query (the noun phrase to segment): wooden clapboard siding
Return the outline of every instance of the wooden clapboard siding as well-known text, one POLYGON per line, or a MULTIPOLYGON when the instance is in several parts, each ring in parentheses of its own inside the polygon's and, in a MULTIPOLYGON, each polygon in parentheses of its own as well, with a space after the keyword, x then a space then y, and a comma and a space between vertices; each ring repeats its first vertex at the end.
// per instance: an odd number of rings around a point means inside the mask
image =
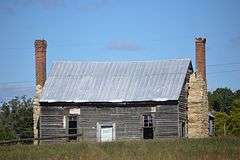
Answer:
MULTIPOLYGON (((88 140, 97 141, 97 123, 101 123, 110 122, 116 124, 116 140, 125 139, 142 139, 143 135, 142 120, 142 114, 152 114, 153 118, 154 134, 154 138, 178 137, 178 104, 175 105, 160 105, 135 107, 131 106, 111 106, 113 107, 105 106, 75 106, 76 108, 80 108, 81 110, 80 116, 78 118, 78 132, 81 133, 83 132, 83 139, 88 140), (151 112, 151 107, 156 107, 156 112, 151 112)), ((65 106, 61 107, 56 107, 52 106, 48 107, 42 106, 41 110, 40 125, 40 133, 41 137, 54 136, 52 135, 58 136, 66 134, 66 129, 63 128, 63 115, 67 116, 69 108, 65 106)))
POLYGON ((154 138, 162 138, 179 137, 180 123, 186 120, 187 102, 186 104, 187 96, 187 90, 185 90, 187 83, 187 78, 181 93, 178 104, 162 105, 153 104, 149 105, 140 105, 140 108, 136 105, 132 106, 103 106, 105 105, 97 106, 83 106, 79 105, 75 106, 66 106, 68 105, 58 107, 56 106, 41 106, 40 127, 40 137, 59 136, 67 134, 67 123, 65 128, 63 128, 64 114, 67 118, 69 112, 69 108, 80 108, 81 110, 80 116, 78 118, 78 133, 83 133, 83 138, 86 140, 91 140, 96 141, 97 129, 96 122, 100 123, 109 122, 116 123, 116 139, 142 139, 143 136, 142 119, 141 120, 143 114, 152 114, 153 118, 154 132, 154 138), (156 107, 156 112, 151 112, 151 107, 156 107))
MULTIPOLYGON (((66 129, 63 128, 63 123, 64 109, 61 107, 47 107, 43 106, 41 107, 40 124, 40 137, 47 137, 62 136, 66 135, 66 129)), ((40 142, 46 143, 57 142, 65 141, 65 137, 61 139, 45 140, 40 142)))
POLYGON ((178 137, 178 105, 166 105, 162 106, 161 105, 158 109, 157 107, 157 111, 154 116, 155 121, 154 122, 154 127, 155 125, 154 132, 154 136, 156 137, 163 138, 178 137))
MULTIPOLYGON (((192 73, 193 72, 191 68, 189 68, 187 72, 186 78, 185 79, 184 84, 181 91, 179 99, 179 113, 178 111, 179 119, 179 135, 180 137, 181 127, 182 122, 185 122, 185 127, 187 127, 187 113, 188 107, 187 103, 188 99, 188 85, 190 77, 190 76, 192 73)), ((187 136, 187 128, 185 128, 186 134, 185 136, 187 136)))

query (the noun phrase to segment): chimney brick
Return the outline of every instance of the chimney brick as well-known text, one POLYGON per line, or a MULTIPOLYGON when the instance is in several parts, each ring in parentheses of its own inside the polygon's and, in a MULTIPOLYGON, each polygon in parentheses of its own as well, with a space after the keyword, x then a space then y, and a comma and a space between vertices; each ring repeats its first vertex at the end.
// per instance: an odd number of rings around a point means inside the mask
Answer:
POLYGON ((39 85, 40 85, 42 88, 44 84, 46 79, 46 57, 47 41, 45 40, 36 40, 34 44, 35 46, 35 62, 36 78, 36 86, 39 85))
POLYGON ((205 81, 206 79, 206 61, 205 48, 206 38, 203 38, 199 37, 201 38, 196 38, 195 40, 196 56, 196 69, 205 81))

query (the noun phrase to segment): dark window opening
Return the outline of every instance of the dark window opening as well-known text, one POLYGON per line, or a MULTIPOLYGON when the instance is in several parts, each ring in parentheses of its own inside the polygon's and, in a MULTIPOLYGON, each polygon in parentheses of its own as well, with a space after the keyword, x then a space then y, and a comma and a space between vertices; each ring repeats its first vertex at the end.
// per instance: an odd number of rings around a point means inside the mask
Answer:
MULTIPOLYGON (((69 135, 73 134, 77 134, 77 116, 75 115, 71 115, 70 117, 69 115, 68 128, 68 133, 69 135)), ((72 137, 67 138, 70 140, 77 140, 77 136, 74 136, 72 137)))
POLYGON ((214 118, 209 116, 209 126, 208 127, 209 131, 209 135, 212 136, 214 135, 214 118))
POLYGON ((153 139, 153 120, 152 115, 143 115, 143 138, 146 139, 153 139))
POLYGON ((153 128, 143 128, 143 138, 146 139, 153 139, 153 128))
POLYGON ((185 137, 185 122, 182 122, 181 127, 181 137, 185 137))
POLYGON ((153 127, 153 125, 152 116, 150 115, 143 115, 143 127, 153 127))

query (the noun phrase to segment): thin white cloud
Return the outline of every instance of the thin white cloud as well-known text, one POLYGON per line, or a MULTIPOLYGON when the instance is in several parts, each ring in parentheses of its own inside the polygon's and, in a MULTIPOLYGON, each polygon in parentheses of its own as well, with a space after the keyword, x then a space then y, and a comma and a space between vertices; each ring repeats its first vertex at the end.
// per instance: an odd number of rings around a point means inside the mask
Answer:
POLYGON ((29 97, 32 97, 34 94, 35 89, 34 86, 30 85, 22 85, 18 84, 20 85, 0 85, 0 103, 4 100, 6 100, 14 98, 16 96, 20 96, 20 97, 25 95, 29 97))
POLYGON ((56 9, 56 8, 64 6, 64 0, 17 0, 13 1, 9 1, 5 3, 1 3, 0 1, 0 11, 7 13, 15 13, 16 11, 16 9, 26 7, 32 6, 36 6, 45 9, 56 9))
POLYGON ((107 6, 110 4, 111 0, 92 0, 92 1, 84 3, 79 4, 79 5, 78 9, 82 11, 91 11, 106 7, 107 6))
POLYGON ((131 52, 137 51, 141 51, 145 49, 145 48, 140 46, 133 42, 127 41, 112 41, 108 43, 106 49, 110 50, 125 51, 133 51, 131 52))
POLYGON ((114 0, 85 0, 81 1, 71 0, 11 0, 4 3, 3 4, 0 0, 0 10, 1 12, 10 13, 15 13, 18 8, 29 7, 34 6, 39 7, 43 9, 51 10, 52 9, 56 9, 62 7, 68 7, 75 10, 82 11, 94 11, 105 7, 110 5, 109 4, 114 0))
POLYGON ((15 13, 15 7, 12 5, 6 5, 0 4, 0 12, 2 12, 6 13, 11 14, 15 13))
POLYGON ((54 9, 60 7, 64 5, 64 0, 19 0, 15 3, 20 5, 23 6, 35 5, 45 9, 54 9))
POLYGON ((64 0, 39 0, 37 1, 38 5, 39 5, 44 8, 47 9, 52 9, 63 6, 64 4, 64 0))

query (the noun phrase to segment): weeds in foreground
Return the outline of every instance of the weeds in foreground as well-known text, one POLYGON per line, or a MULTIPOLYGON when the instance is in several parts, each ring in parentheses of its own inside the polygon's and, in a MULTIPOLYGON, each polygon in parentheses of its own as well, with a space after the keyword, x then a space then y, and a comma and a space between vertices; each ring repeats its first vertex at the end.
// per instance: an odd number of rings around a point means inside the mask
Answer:
POLYGON ((99 160, 155 160, 168 159, 172 160, 201 159, 213 159, 217 160, 234 159, 240 159, 240 138, 206 138, 208 139, 203 139, 159 140, 150 140, 128 141, 124 141, 108 143, 95 143, 91 142, 69 143, 64 144, 44 145, 37 146, 29 145, 1 146, 0 149, 0 160, 21 160, 23 159, 28 160, 34 159, 35 160, 41 160, 45 159, 54 160, 99 160))

